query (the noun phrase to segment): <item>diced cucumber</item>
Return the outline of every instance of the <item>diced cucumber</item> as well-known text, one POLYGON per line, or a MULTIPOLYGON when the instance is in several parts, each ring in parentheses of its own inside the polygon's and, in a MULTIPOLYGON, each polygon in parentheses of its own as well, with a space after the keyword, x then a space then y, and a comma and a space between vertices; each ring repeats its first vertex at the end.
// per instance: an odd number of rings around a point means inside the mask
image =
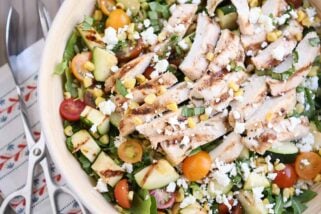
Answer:
POLYGON ((114 162, 105 152, 101 152, 91 167, 103 180, 106 183, 113 187, 122 177, 123 173, 123 169, 114 162))
POLYGON ((103 113, 96 109, 89 106, 86 106, 84 110, 82 112, 80 116, 81 116, 81 119, 86 125, 91 126, 96 125, 98 133, 102 135, 107 133, 109 130, 109 117, 103 114, 103 113))
POLYGON ((250 190, 256 187, 269 187, 270 185, 270 183, 267 178, 263 175, 255 173, 252 172, 248 177, 246 181, 245 180, 244 189, 246 190, 250 190))
POLYGON ((241 153, 238 158, 239 159, 241 160, 248 159, 250 155, 249 149, 245 147, 244 147, 241 152, 241 153))
POLYGON ((169 163, 167 160, 161 159, 156 163, 146 167, 134 175, 135 179, 137 183, 141 188, 149 190, 151 189, 155 189, 163 187, 167 185, 171 182, 176 181, 179 177, 178 173, 175 170, 169 163))
POLYGON ((105 117, 105 119, 97 126, 97 130, 99 133, 99 134, 103 135, 107 133, 108 133, 110 126, 110 124, 109 117, 105 117))
POLYGON ((102 82, 106 80, 106 78, 110 76, 111 74, 111 67, 117 65, 118 61, 116 56, 115 56, 113 52, 97 47, 95 47, 93 51, 93 62, 95 66, 95 69, 93 73, 95 78, 95 80, 100 81, 102 82))
POLYGON ((217 11, 218 12, 224 14, 222 15, 226 15, 230 13, 236 12, 236 7, 232 4, 228 5, 226 5, 218 8, 217 11))
POLYGON ((213 180, 209 182, 209 186, 208 190, 210 194, 212 197, 216 197, 218 191, 219 192, 220 192, 224 194, 228 193, 232 188, 233 186, 233 184, 231 180, 228 185, 224 186, 220 184, 215 180, 213 180))
POLYGON ((125 8, 125 9, 129 9, 133 15, 135 15, 139 12, 140 8, 140 0, 117 0, 117 2, 123 4, 125 8))
POLYGON ((295 160, 299 152, 299 150, 294 143, 288 142, 280 142, 272 146, 269 150, 265 152, 265 155, 269 155, 271 156, 271 160, 274 161, 277 159, 279 159, 281 163, 293 163, 295 160))
POLYGON ((220 26, 222 29, 226 29, 235 30, 238 26, 236 20, 237 22, 237 14, 238 13, 234 12, 224 15, 222 15, 222 12, 221 12, 217 13, 219 20, 218 22, 220 26))
POLYGON ((74 150, 72 151, 76 151, 80 150, 83 155, 91 162, 93 162, 94 161, 101 150, 100 148, 92 137, 88 132, 87 130, 81 130, 72 135, 71 140, 74 150))
POLYGON ((121 120, 122 120, 122 114, 118 112, 113 112, 110 116, 110 121, 114 126, 118 128, 121 120))
POLYGON ((266 214, 268 213, 267 210, 264 205, 262 200, 255 200, 255 199, 252 192, 250 191, 240 191, 238 198, 242 205, 242 206, 247 214, 266 214))
POLYGON ((88 29, 88 30, 83 28, 82 24, 78 24, 76 28, 89 49, 92 50, 96 47, 105 48, 105 44, 102 39, 102 38, 98 32, 93 28, 88 29))

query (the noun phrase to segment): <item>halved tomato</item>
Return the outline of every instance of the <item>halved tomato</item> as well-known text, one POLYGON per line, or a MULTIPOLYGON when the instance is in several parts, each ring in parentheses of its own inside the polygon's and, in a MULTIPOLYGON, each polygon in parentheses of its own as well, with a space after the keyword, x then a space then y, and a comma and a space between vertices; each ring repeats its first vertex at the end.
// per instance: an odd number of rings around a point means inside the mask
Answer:
POLYGON ((68 121, 77 121, 80 119, 80 115, 84 108, 85 108, 86 104, 80 100, 76 99, 66 99, 61 102, 59 110, 60 112, 60 116, 61 114, 62 118, 68 121))
POLYGON ((274 178, 273 183, 277 184, 279 188, 285 188, 292 187, 297 181, 297 175, 294 168, 291 164, 286 164, 284 169, 282 170, 276 171, 277 175, 275 179, 274 178))
POLYGON ((295 168, 296 172, 300 178, 309 180, 314 178, 318 175, 317 174, 321 172, 321 157, 317 154, 313 152, 301 152, 297 157, 295 163, 295 168))
POLYGON ((143 153, 143 149, 141 145, 138 140, 127 140, 127 141, 121 144, 118 148, 118 155, 120 159, 127 163, 136 163, 140 161, 141 161, 143 153))
POLYGON ((72 59, 71 64, 71 70, 74 75, 78 80, 83 81, 83 80, 86 75, 86 73, 87 73, 91 72, 87 70, 84 66, 85 63, 91 60, 92 54, 89 52, 83 52, 78 54, 72 59))
POLYGON ((210 156, 208 152, 203 151, 199 152, 184 159, 182 167, 184 176, 190 181, 196 181, 206 177, 206 176, 210 170, 212 161, 210 156))
POLYGON ((117 203, 122 207, 126 209, 129 209, 131 207, 131 203, 128 196, 129 192, 129 187, 127 179, 121 179, 116 185, 114 191, 115 198, 117 203))

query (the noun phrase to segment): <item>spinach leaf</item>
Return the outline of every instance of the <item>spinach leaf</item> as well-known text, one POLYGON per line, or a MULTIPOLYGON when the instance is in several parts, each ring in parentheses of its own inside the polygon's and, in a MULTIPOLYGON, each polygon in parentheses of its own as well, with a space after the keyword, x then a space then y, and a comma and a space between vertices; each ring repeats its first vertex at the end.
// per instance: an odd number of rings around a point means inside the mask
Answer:
POLYGON ((203 107, 199 107, 189 108, 185 106, 182 109, 181 115, 185 117, 188 117, 197 116, 205 113, 205 108, 203 107))
POLYGON ((303 203, 305 203, 313 199, 317 194, 317 193, 311 190, 304 190, 302 194, 299 195, 294 197, 294 199, 295 199, 300 202, 303 203))
POLYGON ((274 209, 275 214, 282 214, 283 210, 283 200, 281 195, 279 195, 276 197, 276 201, 274 209))
POLYGON ((304 211, 305 209, 306 211, 307 207, 305 204, 303 204, 298 200, 294 198, 292 198, 292 206, 294 214, 302 214, 304 211))
POLYGON ((90 174, 92 171, 91 167, 91 163, 83 154, 79 152, 78 155, 78 161, 80 162, 81 166, 87 174, 90 174))
POLYGON ((117 79, 116 82, 116 89, 117 93, 118 93, 125 97, 128 93, 127 89, 125 87, 119 79, 117 79))

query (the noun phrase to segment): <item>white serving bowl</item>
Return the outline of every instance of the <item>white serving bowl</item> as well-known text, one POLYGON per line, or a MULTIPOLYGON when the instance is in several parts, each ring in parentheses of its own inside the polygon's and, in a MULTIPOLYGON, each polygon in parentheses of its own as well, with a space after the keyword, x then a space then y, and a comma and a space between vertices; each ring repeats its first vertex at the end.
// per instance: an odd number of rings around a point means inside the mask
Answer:
MULTIPOLYGON (((97 0, 69 0, 64 2, 53 23, 46 42, 40 72, 38 86, 38 92, 40 107, 41 125, 47 140, 48 150, 56 165, 58 167, 67 183, 78 196, 86 207, 93 213, 101 213, 110 214, 117 213, 114 209, 111 204, 107 203, 100 193, 93 189, 94 185, 87 174, 83 171, 78 162, 67 149, 65 142, 65 138, 63 130, 62 120, 59 113, 59 106, 63 98, 63 86, 61 77, 53 74, 54 69, 57 63, 61 62, 66 43, 69 37, 74 29, 75 25, 83 21, 85 15, 91 14, 97 0)), ((309 203, 309 209, 304 213, 321 213, 321 189, 320 186, 314 189, 320 193, 314 200, 309 203)), ((319 9, 321 11, 321 0, 311 0, 319 9)))

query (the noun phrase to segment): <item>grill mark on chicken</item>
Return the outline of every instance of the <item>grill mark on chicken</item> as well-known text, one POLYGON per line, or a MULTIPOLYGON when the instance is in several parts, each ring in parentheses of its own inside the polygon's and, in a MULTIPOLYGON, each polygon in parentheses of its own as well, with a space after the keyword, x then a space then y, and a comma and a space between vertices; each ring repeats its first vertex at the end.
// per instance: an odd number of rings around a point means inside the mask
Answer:
POLYGON ((122 175, 124 172, 119 170, 113 170, 107 169, 109 170, 100 171, 100 174, 106 178, 114 177, 122 175))

